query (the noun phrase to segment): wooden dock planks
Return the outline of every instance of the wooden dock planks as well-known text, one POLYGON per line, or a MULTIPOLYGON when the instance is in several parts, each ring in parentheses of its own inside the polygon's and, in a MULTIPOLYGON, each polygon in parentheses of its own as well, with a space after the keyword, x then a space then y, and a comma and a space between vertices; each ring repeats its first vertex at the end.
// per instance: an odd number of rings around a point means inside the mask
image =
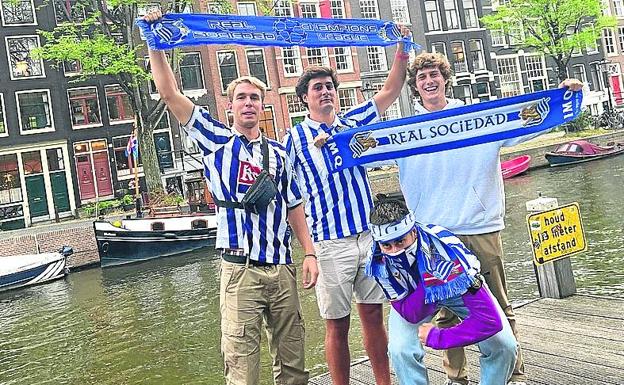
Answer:
MULTIPOLYGON (((600 297, 585 295, 576 295, 562 300, 550 299, 542 299, 525 304, 516 309, 517 320, 527 373, 529 377, 527 385, 624 385, 624 299, 600 297)), ((425 361, 429 369, 430 385, 443 385, 446 377, 443 373, 441 352, 429 349, 425 361)), ((369 360, 360 360, 351 366, 351 384, 366 385, 375 383, 369 360)), ((478 350, 475 345, 467 348, 470 378, 475 385, 478 381, 478 350)), ((309 380, 311 385, 331 385, 330 375, 327 373, 309 380)), ((393 383, 398 384, 397 379, 393 377, 393 383)))

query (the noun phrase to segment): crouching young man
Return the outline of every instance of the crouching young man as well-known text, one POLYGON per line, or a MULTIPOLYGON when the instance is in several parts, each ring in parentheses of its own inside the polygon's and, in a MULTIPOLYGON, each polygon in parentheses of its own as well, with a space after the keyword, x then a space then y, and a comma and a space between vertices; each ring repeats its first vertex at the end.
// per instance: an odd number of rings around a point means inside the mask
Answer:
POLYGON ((425 385, 429 383, 424 357, 423 345, 436 349, 448 349, 477 343, 480 351, 481 385, 505 385, 512 374, 517 355, 517 344, 507 319, 479 273, 479 261, 454 234, 440 226, 419 224, 403 202, 381 197, 370 215, 370 229, 375 242, 367 266, 367 274, 373 276, 397 312, 417 329, 419 340, 402 342, 415 345, 415 349, 410 350, 412 366, 418 369, 411 372, 412 383, 425 385), (462 320, 459 324, 450 328, 436 328, 429 322, 441 307, 450 310, 462 320))

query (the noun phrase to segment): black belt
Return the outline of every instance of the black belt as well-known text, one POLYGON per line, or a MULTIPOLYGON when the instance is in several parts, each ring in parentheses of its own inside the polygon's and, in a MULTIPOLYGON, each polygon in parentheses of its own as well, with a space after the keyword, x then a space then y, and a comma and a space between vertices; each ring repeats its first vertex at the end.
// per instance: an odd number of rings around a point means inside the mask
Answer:
MULTIPOLYGON (((247 262, 247 257, 245 256, 228 254, 227 252, 224 252, 221 257, 225 261, 230 263, 239 264, 245 265, 247 262)), ((274 264, 252 260, 250 258, 249 263, 249 265, 256 266, 275 266, 275 264, 274 264)))

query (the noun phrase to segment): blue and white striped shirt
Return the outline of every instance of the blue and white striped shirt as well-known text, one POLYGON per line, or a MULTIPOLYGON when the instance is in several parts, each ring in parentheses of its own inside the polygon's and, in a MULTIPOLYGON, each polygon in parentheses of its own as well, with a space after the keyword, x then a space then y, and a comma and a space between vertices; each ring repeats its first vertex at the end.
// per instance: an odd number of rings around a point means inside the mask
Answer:
MULTIPOLYGON (((267 138, 269 146, 269 172, 277 183, 278 191, 277 197, 264 212, 254 214, 241 209, 236 209, 219 207, 217 211, 217 231, 216 248, 244 249, 251 260, 275 264, 288 264, 292 262, 290 242, 290 231, 287 221, 288 208, 292 208, 302 202, 301 195, 290 161, 283 146, 279 143, 267 138)), ((196 106, 190 120, 185 127, 189 136, 194 139, 202 151, 205 176, 213 196, 219 200, 240 202, 248 189, 262 169, 261 138, 249 141, 235 130, 227 127, 212 118, 206 109, 196 106)))
POLYGON ((313 139, 320 133, 324 131, 331 135, 345 129, 354 128, 379 121, 380 115, 372 99, 355 107, 336 119, 331 127, 312 120, 308 117, 290 130, 285 139, 285 146, 297 174, 306 202, 305 208, 308 226, 315 242, 326 240, 344 238, 367 230, 369 214, 373 204, 370 187, 365 168, 360 166, 347 169, 330 175, 320 149, 314 146, 313 139))

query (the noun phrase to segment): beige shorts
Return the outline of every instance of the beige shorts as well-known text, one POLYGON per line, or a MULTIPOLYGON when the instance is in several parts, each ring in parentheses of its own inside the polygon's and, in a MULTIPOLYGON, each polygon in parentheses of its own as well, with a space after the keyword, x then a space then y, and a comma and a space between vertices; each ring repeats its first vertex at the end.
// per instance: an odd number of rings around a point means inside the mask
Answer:
POLYGON ((385 297, 373 278, 366 276, 364 271, 367 258, 372 245, 372 237, 369 230, 360 234, 340 239, 321 241, 314 244, 317 254, 319 273, 316 289, 317 301, 321 317, 325 319, 337 319, 342 318, 350 314, 352 297, 355 296, 356 303, 371 304, 379 304, 384 303, 385 297))

